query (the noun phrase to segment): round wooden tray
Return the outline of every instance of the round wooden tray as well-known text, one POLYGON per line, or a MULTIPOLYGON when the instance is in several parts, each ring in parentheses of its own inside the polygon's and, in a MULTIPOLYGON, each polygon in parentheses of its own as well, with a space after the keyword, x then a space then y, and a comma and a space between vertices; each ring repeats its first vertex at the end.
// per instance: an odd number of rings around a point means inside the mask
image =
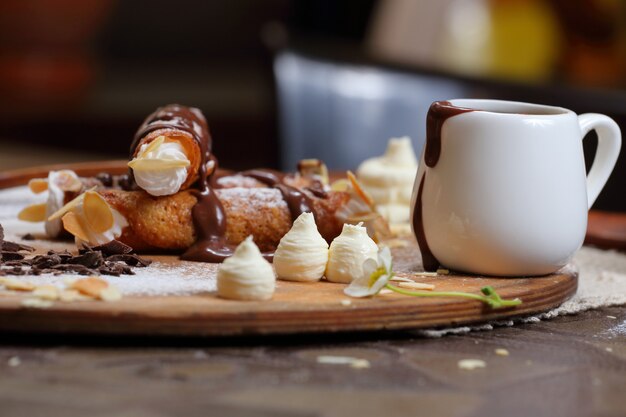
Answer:
MULTIPOLYGON (((415 298, 395 294, 381 295, 372 299, 350 299, 343 294, 344 285, 325 282, 309 283, 296 283, 279 281, 274 299, 266 302, 246 302, 223 300, 211 294, 184 296, 128 297, 113 303, 90 301, 70 303, 55 303, 52 307, 44 309, 24 308, 19 296, 0 296, 0 331, 98 334, 215 336, 357 331, 430 328, 476 323, 537 313, 556 307, 576 292, 578 275, 572 268, 566 268, 559 273, 543 277, 525 278, 491 278, 457 275, 420 278, 419 282, 434 283, 438 291, 468 291, 478 293, 481 287, 491 284, 503 298, 522 298, 523 304, 513 308, 493 310, 476 301, 447 298, 415 298)), ((398 272, 410 273, 419 270, 419 252, 414 240, 407 240, 407 246, 393 249, 395 268, 398 272)), ((0 189, 23 184, 29 179, 46 175, 50 167, 0 173, 0 189)), ((117 162, 65 165, 83 175, 92 175, 100 171, 123 172, 124 164, 117 162)), ((181 262, 174 256, 153 257, 164 262, 181 262)))

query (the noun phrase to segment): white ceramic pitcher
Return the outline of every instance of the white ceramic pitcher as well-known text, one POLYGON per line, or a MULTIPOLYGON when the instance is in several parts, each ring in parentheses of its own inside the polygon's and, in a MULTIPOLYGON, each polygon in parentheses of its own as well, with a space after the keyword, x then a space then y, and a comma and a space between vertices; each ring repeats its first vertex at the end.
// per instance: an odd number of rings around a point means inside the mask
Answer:
POLYGON ((412 201, 413 226, 423 257, 425 269, 434 270, 440 265, 449 269, 482 275, 513 276, 541 275, 551 273, 566 265, 585 240, 588 211, 604 186, 616 162, 621 145, 621 132, 613 120, 601 114, 577 114, 564 108, 509 101, 459 99, 446 102, 434 102, 429 111, 427 140, 414 186, 412 201), (595 159, 588 176, 586 175, 582 143, 584 135, 594 129, 598 132, 599 144, 595 159))

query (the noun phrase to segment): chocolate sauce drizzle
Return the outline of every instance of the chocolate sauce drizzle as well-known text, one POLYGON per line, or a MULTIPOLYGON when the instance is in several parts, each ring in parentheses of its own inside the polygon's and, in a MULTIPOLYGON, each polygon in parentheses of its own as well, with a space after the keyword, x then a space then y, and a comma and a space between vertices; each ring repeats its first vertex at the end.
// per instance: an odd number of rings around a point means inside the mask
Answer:
MULTIPOLYGON (((430 107, 427 116, 427 127, 426 142, 424 156, 424 160, 427 166, 431 168, 435 167, 439 160, 441 153, 442 146, 441 137, 441 132, 443 125, 447 119, 460 114, 474 111, 473 109, 457 107, 447 101, 435 101, 430 107)), ((424 229, 422 207, 422 194, 426 177, 425 171, 421 179, 416 200, 416 204, 413 215, 413 227, 418 243, 422 257, 424 269, 427 271, 436 271, 440 264, 430 249, 425 234, 424 229)))
POLYGON ((311 199, 305 194, 296 188, 285 184, 284 180, 286 175, 282 173, 270 170, 262 169, 243 171, 241 175, 247 176, 253 178, 267 186, 276 188, 281 191, 283 197, 289 209, 293 221, 303 213, 306 212, 312 212, 312 206, 311 199))
POLYGON ((201 150, 201 159, 199 169, 199 180, 193 185, 196 196, 198 200, 192 211, 193 222, 198 236, 196 241, 180 258, 187 260, 206 262, 220 262, 232 255, 234 248, 226 242, 226 213, 210 184, 211 178, 217 166, 207 176, 207 163, 213 160, 217 165, 217 161, 211 153, 212 141, 206 120, 199 109, 173 104, 158 108, 155 112, 148 116, 137 132, 130 150, 131 158, 135 155, 136 149, 144 137, 152 132, 162 129, 170 129, 183 131, 190 134, 201 150))
MULTIPOLYGON (((133 158, 139 145, 144 137, 152 132, 162 129, 171 129, 184 131, 190 134, 201 149, 201 158, 198 181, 193 185, 196 196, 198 200, 192 211, 193 222, 198 236, 196 242, 180 257, 185 260, 216 263, 221 262, 233 254, 235 247, 226 241, 227 217, 223 206, 217 197, 212 185, 216 185, 212 178, 217 170, 217 160, 211 152, 212 140, 206 120, 198 109, 172 104, 158 109, 146 118, 136 134, 130 150, 130 157, 133 158), (211 173, 207 173, 207 164, 210 160, 214 162, 214 168, 211 173)), ((269 170, 249 170, 241 174, 251 177, 269 186, 280 190, 287 205, 293 221, 304 212, 312 212, 312 206, 311 199, 297 188, 284 184, 285 174, 269 170)), ((271 261, 273 257, 273 253, 262 253, 265 258, 271 261)), ((133 183, 132 171, 129 175, 133 183)))

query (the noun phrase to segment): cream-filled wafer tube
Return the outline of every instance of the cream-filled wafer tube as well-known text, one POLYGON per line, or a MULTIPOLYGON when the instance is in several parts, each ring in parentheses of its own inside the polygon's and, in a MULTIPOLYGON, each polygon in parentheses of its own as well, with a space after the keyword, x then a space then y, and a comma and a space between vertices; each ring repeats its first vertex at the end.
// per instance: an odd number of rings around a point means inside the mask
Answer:
MULTIPOLYGON (((192 216, 192 209, 197 203, 198 196, 192 191, 183 191, 170 196, 155 198, 141 191, 104 190, 99 193, 109 205, 123 216, 128 224, 118 239, 138 251, 165 250, 178 252, 186 250, 196 242, 198 235, 192 216)), ((273 252, 282 238, 292 226, 292 216, 288 205, 278 188, 230 188, 214 190, 227 216, 225 237, 226 243, 231 246, 236 246, 248 236, 253 235, 256 243, 263 252, 273 252)), ((346 192, 330 192, 324 199, 309 194, 310 208, 315 217, 321 235, 329 241, 340 233, 343 223, 336 215, 337 210, 346 205, 350 197, 346 192)))
POLYGON ((138 187, 155 196, 170 195, 189 188, 199 179, 210 174, 215 169, 215 161, 210 158, 210 136, 206 120, 199 109, 175 104, 171 104, 160 108, 147 117, 138 130, 131 146, 129 167, 133 178, 138 187))

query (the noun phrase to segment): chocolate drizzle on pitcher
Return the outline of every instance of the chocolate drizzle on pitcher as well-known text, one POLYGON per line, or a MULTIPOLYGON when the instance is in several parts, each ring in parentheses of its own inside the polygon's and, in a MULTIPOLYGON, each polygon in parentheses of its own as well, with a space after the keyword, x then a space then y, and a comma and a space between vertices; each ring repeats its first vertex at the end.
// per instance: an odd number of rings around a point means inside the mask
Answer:
POLYGON ((441 132, 444 122, 448 119, 459 114, 473 111, 472 109, 457 107, 446 101, 435 101, 430 107, 427 116, 427 134, 424 158, 427 166, 432 168, 436 165, 440 157, 442 144, 441 141, 441 132))
MULTIPOLYGON (((446 120, 452 117, 464 113, 471 112, 474 110, 467 108, 457 107, 447 101, 435 101, 430 107, 427 116, 427 127, 426 142, 424 154, 424 161, 428 167, 433 168, 437 165, 440 157, 442 148, 441 131, 446 120)), ((413 227, 418 243, 422 257, 424 269, 427 271, 436 271, 440 264, 430 249, 425 235, 423 219, 422 196, 424 185, 426 178, 426 173, 425 171, 422 178, 421 178, 413 214, 413 227)))
POLYGON ((199 169, 199 180, 194 184, 196 196, 198 200, 192 211, 193 222, 198 236, 196 241, 181 257, 181 259, 205 262, 221 262, 226 258, 232 255, 234 248, 226 243, 226 213, 210 184, 210 178, 216 170, 217 161, 211 153, 212 141, 206 120, 199 109, 173 104, 158 109, 146 119, 136 134, 130 150, 131 158, 135 155, 136 149, 144 137, 152 132, 162 129, 169 129, 183 131, 190 134, 201 150, 201 159, 199 169), (207 164, 211 161, 215 162, 211 173, 207 173, 207 164))

